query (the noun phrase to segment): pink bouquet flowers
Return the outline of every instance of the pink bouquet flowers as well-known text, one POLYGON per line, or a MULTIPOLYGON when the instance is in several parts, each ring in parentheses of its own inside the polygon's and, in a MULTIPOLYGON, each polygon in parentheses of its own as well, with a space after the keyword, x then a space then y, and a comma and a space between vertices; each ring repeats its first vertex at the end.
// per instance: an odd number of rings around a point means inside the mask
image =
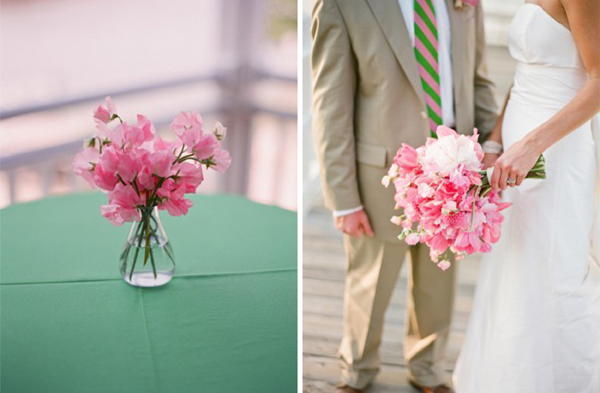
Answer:
MULTIPOLYGON (((227 131, 218 121, 211 132, 205 132, 201 115, 195 112, 181 112, 171 123, 170 128, 177 138, 172 142, 168 142, 156 135, 155 127, 149 119, 139 114, 134 124, 127 123, 119 116, 111 99, 107 96, 105 105, 99 105, 93 115, 96 125, 96 130, 92 139, 86 142, 84 150, 77 154, 73 161, 73 172, 82 177, 93 187, 106 191, 109 203, 101 207, 101 214, 113 224, 119 226, 126 222, 136 221, 138 225, 132 231, 137 247, 145 249, 144 266, 150 256, 154 269, 153 247, 158 243, 162 246, 157 218, 152 216, 155 208, 166 211, 173 216, 185 215, 193 203, 184 195, 196 192, 204 178, 203 169, 224 172, 231 164, 230 154, 220 146, 227 131)), ((130 276, 132 280, 134 270, 132 265, 130 276)), ((134 264, 138 257, 136 249, 134 264)))
POLYGON ((220 123, 216 123, 213 132, 204 132, 201 115, 194 112, 181 112, 173 121, 169 128, 178 136, 174 142, 167 142, 157 136, 154 125, 144 115, 138 115, 136 124, 128 124, 118 115, 110 97, 106 97, 106 106, 99 105, 94 114, 96 129, 94 137, 87 142, 85 149, 75 156, 73 163, 74 172, 85 179, 92 187, 102 189, 108 193, 108 204, 101 207, 102 215, 115 225, 121 225, 125 222, 140 221, 143 210, 156 206, 160 210, 166 210, 173 216, 186 215, 193 202, 185 198, 185 194, 195 193, 197 188, 203 181, 203 167, 223 172, 229 167, 231 160, 228 151, 221 148, 221 142, 225 136, 226 130, 220 123), (109 125, 115 120, 119 121, 113 128, 109 125))
MULTIPOLYGON (((479 142, 476 128, 473 136, 460 135, 448 127, 440 126, 437 130, 437 138, 428 138, 426 144, 416 149, 406 144, 399 149, 387 174, 381 181, 387 188, 391 182, 396 190, 395 195, 396 209, 403 209, 403 215, 393 217, 391 221, 403 228, 399 238, 411 245, 425 242, 430 248, 430 257, 443 271, 450 267, 451 253, 458 260, 473 253, 491 251, 491 245, 499 240, 503 218, 501 211, 509 207, 509 203, 501 202, 498 193, 491 188, 487 174, 482 169, 483 150, 479 142)), ((545 178, 544 161, 542 155, 527 178, 545 178)))

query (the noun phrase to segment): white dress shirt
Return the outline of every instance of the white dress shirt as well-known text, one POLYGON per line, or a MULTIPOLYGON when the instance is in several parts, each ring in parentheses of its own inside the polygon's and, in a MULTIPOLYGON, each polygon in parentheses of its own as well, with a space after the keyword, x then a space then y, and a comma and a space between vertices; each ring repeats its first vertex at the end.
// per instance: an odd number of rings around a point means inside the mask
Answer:
MULTIPOLYGON (((455 120, 453 94, 453 85, 451 55, 451 30, 447 6, 445 0, 433 0, 437 22, 438 38, 438 58, 442 108, 442 121, 445 126, 455 127, 455 120)), ((414 0, 398 0, 405 24, 409 33, 414 49, 414 0)), ((339 217, 351 214, 356 212, 362 210, 362 205, 354 208, 345 210, 337 210, 333 212, 334 217, 339 217)))

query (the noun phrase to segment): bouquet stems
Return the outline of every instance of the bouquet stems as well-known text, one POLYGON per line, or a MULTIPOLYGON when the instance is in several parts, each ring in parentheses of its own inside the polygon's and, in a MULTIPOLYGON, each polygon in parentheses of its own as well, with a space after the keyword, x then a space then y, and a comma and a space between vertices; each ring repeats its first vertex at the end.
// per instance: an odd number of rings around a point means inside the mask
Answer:
MULTIPOLYGON (((545 164, 545 158, 541 154, 533 168, 529 172, 525 178, 528 179, 546 179, 545 164)), ((492 189, 489 176, 487 170, 478 172, 482 175, 482 183, 480 187, 479 194, 482 197, 484 197, 491 192, 492 189)))
POLYGON ((157 279, 157 274, 153 251, 151 242, 151 238, 157 238, 156 232, 157 228, 155 225, 151 225, 151 221, 153 221, 152 212, 155 206, 152 205, 140 208, 141 218, 136 230, 134 241, 138 241, 129 275, 129 279, 132 280, 134 270, 137 263, 138 255, 143 243, 144 243, 144 258, 143 265, 145 266, 149 259, 152 267, 154 278, 157 279))

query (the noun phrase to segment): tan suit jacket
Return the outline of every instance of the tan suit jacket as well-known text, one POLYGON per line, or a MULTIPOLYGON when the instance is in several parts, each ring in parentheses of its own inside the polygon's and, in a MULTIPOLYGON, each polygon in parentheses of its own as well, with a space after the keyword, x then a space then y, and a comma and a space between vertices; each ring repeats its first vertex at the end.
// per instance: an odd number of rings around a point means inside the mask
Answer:
MULTIPOLYGON (((400 231, 390 221, 391 216, 399 214, 394 210, 393 187, 386 189, 381 185, 381 179, 386 173, 398 148, 404 143, 417 147, 424 144, 429 133, 424 97, 411 40, 403 19, 398 0, 316 0, 313 9, 312 35, 313 39, 312 63, 313 77, 313 129, 317 155, 320 162, 326 205, 333 210, 346 210, 363 204, 377 237, 383 240, 394 240, 400 231)), ((470 134, 475 126, 484 137, 490 133, 497 119, 497 109, 491 81, 487 77, 482 9, 479 1, 477 7, 465 6, 456 10, 452 0, 447 0, 451 29, 451 44, 456 126, 458 133, 470 134)))

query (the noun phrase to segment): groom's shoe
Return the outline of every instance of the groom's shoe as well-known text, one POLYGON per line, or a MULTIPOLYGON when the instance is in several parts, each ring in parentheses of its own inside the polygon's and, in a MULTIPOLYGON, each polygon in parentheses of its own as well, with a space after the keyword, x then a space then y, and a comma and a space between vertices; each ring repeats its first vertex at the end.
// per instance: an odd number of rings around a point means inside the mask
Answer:
POLYGON ((334 393, 361 393, 364 391, 359 389, 358 389, 345 385, 344 385, 336 387, 334 393))
POLYGON ((428 387, 422 386, 411 380, 409 380, 410 385, 414 387, 416 389, 423 393, 455 393, 454 389, 451 388, 443 384, 436 386, 432 387, 428 387))

